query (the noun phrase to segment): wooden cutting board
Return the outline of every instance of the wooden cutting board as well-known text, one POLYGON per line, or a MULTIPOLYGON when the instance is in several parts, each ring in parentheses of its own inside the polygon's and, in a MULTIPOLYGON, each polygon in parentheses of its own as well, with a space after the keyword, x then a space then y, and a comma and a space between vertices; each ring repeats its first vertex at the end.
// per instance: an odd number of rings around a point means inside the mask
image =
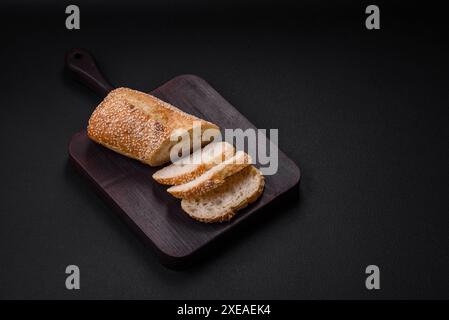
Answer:
MULTIPOLYGON (((156 183, 151 176, 157 169, 121 155, 91 141, 84 130, 72 136, 69 146, 69 156, 73 163, 93 184, 104 197, 125 219, 135 232, 139 234, 145 242, 155 248, 163 263, 170 267, 182 266, 214 240, 225 234, 252 215, 256 215, 257 211, 299 183, 300 175, 299 167, 279 149, 279 164, 277 174, 265 177, 265 190, 258 200, 239 212, 230 222, 211 224, 206 224, 193 220, 181 209, 180 201, 166 192, 167 187, 156 183)), ((215 123, 221 128, 256 128, 244 116, 204 80, 194 75, 181 75, 167 82, 150 93, 188 113, 215 123)), ((75 48, 66 55, 66 66, 83 82, 101 95, 106 95, 112 88, 98 70, 91 55, 85 51, 75 48)))

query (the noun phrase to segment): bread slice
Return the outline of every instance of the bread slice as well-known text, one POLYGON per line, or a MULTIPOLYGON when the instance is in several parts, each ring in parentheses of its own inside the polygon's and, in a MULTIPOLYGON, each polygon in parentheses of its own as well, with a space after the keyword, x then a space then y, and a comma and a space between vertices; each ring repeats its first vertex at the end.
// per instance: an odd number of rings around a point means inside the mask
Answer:
POLYGON ((169 193, 178 198, 187 198, 199 196, 204 194, 211 190, 216 188, 224 183, 225 179, 250 165, 251 161, 251 157, 242 151, 238 151, 234 156, 213 167, 198 177, 184 184, 173 186, 167 189, 169 193))
POLYGON ((209 144, 202 149, 196 151, 188 157, 179 160, 174 163, 159 170, 152 176, 158 183, 169 185, 177 185, 186 183, 194 179, 216 165, 233 156, 235 152, 234 146, 226 142, 214 142, 209 144))
POLYGON ((250 166, 227 178, 224 184, 199 197, 188 199, 183 199, 181 202, 182 209, 193 218, 200 221, 209 223, 227 221, 231 219, 236 213, 240 209, 255 201, 262 194, 264 187, 264 179, 259 170, 252 166, 250 166))
MULTIPOLYGON (((157 166, 169 161, 171 148, 178 141, 171 141, 170 136, 180 132, 188 133, 192 139, 193 128, 201 126, 201 133, 208 129, 219 130, 216 125, 186 113, 171 105, 149 94, 126 88, 118 88, 110 92, 94 111, 89 120, 87 131, 90 138, 100 144, 126 156, 139 160, 152 166, 157 166)), ((202 141, 203 145, 210 141, 202 141)))

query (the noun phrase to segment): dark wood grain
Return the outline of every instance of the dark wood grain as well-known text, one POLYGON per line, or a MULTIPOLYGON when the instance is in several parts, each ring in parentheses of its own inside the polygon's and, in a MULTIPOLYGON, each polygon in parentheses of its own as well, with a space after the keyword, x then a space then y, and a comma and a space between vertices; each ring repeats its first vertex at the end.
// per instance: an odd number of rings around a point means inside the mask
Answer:
MULTIPOLYGON (((205 224, 192 219, 180 208, 180 201, 167 193, 166 187, 155 182, 151 176, 157 169, 120 155, 89 140, 84 130, 74 135, 69 146, 69 155, 78 168, 89 178, 108 201, 112 203, 138 233, 157 250, 165 263, 170 265, 187 259, 196 252, 243 221, 277 197, 299 183, 300 173, 298 168, 283 152, 279 151, 279 172, 272 176, 266 176, 266 185, 263 195, 254 203, 245 208, 231 222, 212 224, 205 224)), ((223 128, 256 128, 204 80, 194 75, 182 75, 173 79, 150 93, 176 106, 184 111, 213 122, 223 128)))

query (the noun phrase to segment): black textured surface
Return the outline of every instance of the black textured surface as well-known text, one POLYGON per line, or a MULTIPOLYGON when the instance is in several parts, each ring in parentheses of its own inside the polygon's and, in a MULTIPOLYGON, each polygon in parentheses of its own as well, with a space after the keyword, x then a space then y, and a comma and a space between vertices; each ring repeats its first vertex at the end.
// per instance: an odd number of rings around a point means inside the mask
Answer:
POLYGON ((67 31, 64 27, 64 5, 1 5, 0 139, 2 148, 0 215, 0 298, 290 298, 449 298, 448 183, 448 42, 441 11, 436 5, 396 6, 381 3, 381 30, 370 32, 364 28, 364 3, 316 4, 310 2, 274 8, 264 5, 254 7, 235 3, 212 6, 197 0, 193 5, 158 4, 141 6, 131 1, 126 5, 91 5, 81 0, 81 31, 67 31), (280 128, 280 148, 301 167, 300 201, 290 199, 274 207, 267 223, 257 223, 238 232, 211 257, 185 271, 170 271, 159 264, 154 256, 111 211, 67 162, 67 144, 73 134, 84 126, 98 99, 88 90, 70 80, 62 71, 64 51, 74 46, 88 48, 99 60, 100 66, 112 83, 148 91, 179 74, 194 73, 204 78, 259 128, 280 128), (364 269, 370 263, 381 267, 381 291, 371 292, 364 288, 364 269), (74 263, 81 268, 81 290, 75 292, 64 289, 65 267, 74 263))

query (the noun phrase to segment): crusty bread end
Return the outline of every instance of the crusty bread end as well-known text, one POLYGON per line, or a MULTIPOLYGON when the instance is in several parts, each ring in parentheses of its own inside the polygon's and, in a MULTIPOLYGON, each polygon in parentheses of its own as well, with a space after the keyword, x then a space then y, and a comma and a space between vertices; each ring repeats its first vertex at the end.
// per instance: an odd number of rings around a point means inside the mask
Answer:
MULTIPOLYGON (((171 105, 149 94, 126 88, 118 88, 111 91, 93 112, 89 120, 87 131, 89 137, 96 142, 126 156, 139 160, 152 166, 157 166, 169 161, 170 149, 177 142, 170 139, 172 134, 178 130, 182 130, 192 135, 193 127, 201 124, 201 132, 208 129, 219 130, 216 125, 186 113, 171 105)), ((209 141, 202 141, 203 145, 209 141)))

